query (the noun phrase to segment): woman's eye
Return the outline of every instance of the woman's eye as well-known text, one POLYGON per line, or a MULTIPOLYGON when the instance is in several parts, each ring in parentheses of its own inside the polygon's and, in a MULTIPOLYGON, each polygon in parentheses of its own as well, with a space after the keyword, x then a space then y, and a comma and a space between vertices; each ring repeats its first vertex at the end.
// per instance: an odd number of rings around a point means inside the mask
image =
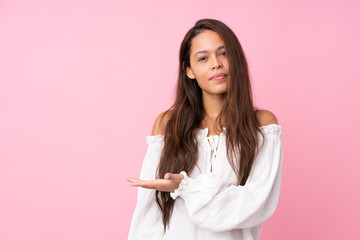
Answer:
POLYGON ((226 53, 225 52, 221 52, 220 55, 226 55, 226 53))
POLYGON ((200 57, 198 61, 202 61, 205 60, 206 57, 201 57, 201 59, 200 57))

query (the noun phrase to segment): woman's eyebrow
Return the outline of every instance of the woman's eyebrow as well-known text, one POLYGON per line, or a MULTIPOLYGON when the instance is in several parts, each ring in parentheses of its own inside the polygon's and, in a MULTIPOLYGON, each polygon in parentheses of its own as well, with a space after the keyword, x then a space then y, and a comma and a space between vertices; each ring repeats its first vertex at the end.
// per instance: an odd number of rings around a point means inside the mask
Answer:
MULTIPOLYGON (((201 50, 203 51, 199 51, 195 53, 194 58, 197 54, 201 53, 205 53, 209 51, 205 50, 201 50)), ((219 47, 218 46, 217 51, 224 48, 224 45, 223 45, 219 47)))

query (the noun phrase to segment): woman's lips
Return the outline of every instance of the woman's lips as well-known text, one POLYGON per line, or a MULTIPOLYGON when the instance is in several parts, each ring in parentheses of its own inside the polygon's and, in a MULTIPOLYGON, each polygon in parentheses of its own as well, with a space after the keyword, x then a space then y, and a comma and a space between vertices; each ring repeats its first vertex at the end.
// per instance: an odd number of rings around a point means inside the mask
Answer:
POLYGON ((213 77, 209 80, 219 81, 223 80, 227 75, 218 75, 220 76, 213 77))

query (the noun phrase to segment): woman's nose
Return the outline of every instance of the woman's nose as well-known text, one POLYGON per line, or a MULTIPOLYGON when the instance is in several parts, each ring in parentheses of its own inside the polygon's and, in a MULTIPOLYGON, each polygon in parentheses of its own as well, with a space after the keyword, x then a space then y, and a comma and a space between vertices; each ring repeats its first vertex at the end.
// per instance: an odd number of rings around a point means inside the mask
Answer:
POLYGON ((222 66, 222 65, 221 61, 217 58, 215 56, 213 64, 213 68, 217 69, 215 68, 221 68, 222 66))

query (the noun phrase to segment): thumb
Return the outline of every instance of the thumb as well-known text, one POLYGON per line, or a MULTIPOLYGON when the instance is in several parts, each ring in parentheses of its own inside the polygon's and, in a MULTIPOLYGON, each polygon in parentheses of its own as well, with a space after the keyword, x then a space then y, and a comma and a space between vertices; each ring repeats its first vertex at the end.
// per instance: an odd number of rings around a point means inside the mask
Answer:
POLYGON ((167 173, 164 175, 164 179, 169 180, 171 180, 172 176, 172 174, 171 173, 167 173))

